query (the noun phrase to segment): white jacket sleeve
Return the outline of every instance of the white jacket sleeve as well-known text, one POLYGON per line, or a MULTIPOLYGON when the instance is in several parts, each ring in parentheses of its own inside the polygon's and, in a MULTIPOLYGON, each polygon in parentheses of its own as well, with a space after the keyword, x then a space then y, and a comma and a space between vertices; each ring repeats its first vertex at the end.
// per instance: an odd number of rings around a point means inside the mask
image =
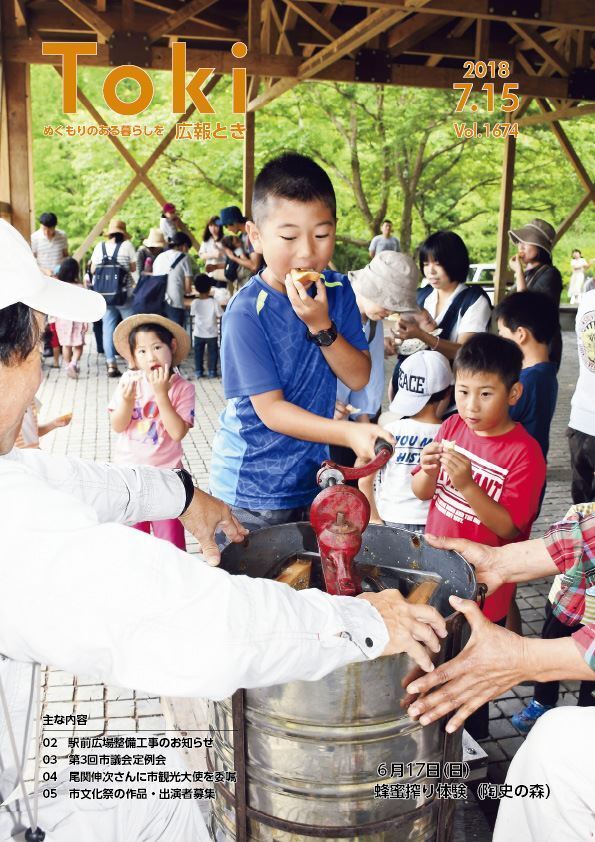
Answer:
POLYGON ((51 455, 35 449, 15 449, 3 459, 18 463, 53 489, 69 494, 93 508, 100 522, 115 522, 131 524, 142 521, 175 518, 182 512, 186 499, 185 490, 179 478, 173 471, 145 466, 130 467, 84 460, 74 457, 51 455))
POLYGON ((266 686, 294 679, 314 680, 345 664, 381 654, 389 637, 379 613, 366 601, 328 595, 317 590, 297 591, 277 582, 229 574, 144 533, 116 524, 100 524, 90 508, 14 467, 8 485, 5 469, 0 474, 0 504, 5 520, 0 536, 0 652, 17 660, 34 660, 113 685, 139 689, 158 694, 223 698, 239 687, 266 686))

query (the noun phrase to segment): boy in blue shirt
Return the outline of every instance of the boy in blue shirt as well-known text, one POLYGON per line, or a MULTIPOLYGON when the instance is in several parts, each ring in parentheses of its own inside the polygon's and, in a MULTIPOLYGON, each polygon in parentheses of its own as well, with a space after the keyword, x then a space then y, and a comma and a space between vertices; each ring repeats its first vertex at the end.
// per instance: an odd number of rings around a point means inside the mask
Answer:
POLYGON ((364 387, 370 376, 370 357, 353 291, 346 276, 327 270, 317 279, 303 283, 291 276, 294 269, 310 270, 320 276, 335 250, 336 208, 334 191, 327 173, 308 157, 289 152, 267 163, 255 181, 252 208, 254 222, 246 222, 249 238, 267 265, 244 286, 230 302, 223 318, 221 353, 223 388, 227 401, 213 445, 210 479, 211 492, 231 505, 241 521, 250 528, 302 520, 317 493, 316 474, 321 462, 328 457, 328 443, 348 446, 365 459, 372 458, 376 437, 393 438, 376 425, 333 420, 338 377, 354 390, 364 387))
POLYGON ((549 446, 549 432, 556 404, 558 389, 555 364, 549 361, 549 343, 559 329, 557 309, 553 301, 543 293, 526 291, 511 294, 496 307, 494 315, 500 335, 515 342, 523 352, 523 363, 520 379, 523 389, 520 399, 510 410, 510 418, 521 423, 530 435, 537 440, 546 459, 549 446))

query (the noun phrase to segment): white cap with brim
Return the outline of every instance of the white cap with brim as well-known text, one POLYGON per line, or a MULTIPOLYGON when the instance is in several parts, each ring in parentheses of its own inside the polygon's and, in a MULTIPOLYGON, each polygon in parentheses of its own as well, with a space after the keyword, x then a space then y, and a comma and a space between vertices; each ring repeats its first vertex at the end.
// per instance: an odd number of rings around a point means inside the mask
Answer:
POLYGON ((452 385, 454 380, 450 365, 445 356, 436 351, 427 350, 417 352, 406 358, 401 365, 398 376, 398 390, 390 405, 390 410, 397 418, 410 417, 420 412, 427 403, 431 396, 452 385))
POLYGON ((27 242, 17 230, 6 221, 0 219, 0 310, 19 302, 43 313, 78 322, 95 322, 103 317, 106 307, 105 299, 99 294, 76 285, 58 280, 42 273, 27 242))

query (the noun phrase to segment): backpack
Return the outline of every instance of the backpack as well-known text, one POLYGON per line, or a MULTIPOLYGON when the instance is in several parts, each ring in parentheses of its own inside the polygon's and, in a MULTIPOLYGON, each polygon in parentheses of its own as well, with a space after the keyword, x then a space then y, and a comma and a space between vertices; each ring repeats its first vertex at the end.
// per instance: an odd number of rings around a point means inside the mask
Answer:
POLYGON ((224 276, 228 282, 236 282, 238 275, 238 269, 240 268, 239 264, 232 260, 228 257, 226 257, 226 261, 224 269, 224 276))
POLYGON ((169 273, 178 265, 185 255, 183 251, 174 260, 167 274, 158 275, 148 274, 141 274, 132 296, 132 311, 134 315, 144 313, 162 315, 169 273))
POLYGON ((128 270, 116 262, 121 243, 117 243, 113 255, 108 258, 105 243, 102 243, 102 250, 103 254, 102 263, 96 267, 93 282, 93 289, 104 297, 108 306, 113 305, 121 305, 125 303, 127 298, 127 287, 126 283, 128 274, 128 270))
MULTIPOLYGON (((487 294, 481 287, 476 287, 466 286, 466 288, 457 294, 456 298, 448 308, 439 326, 442 331, 440 335, 445 339, 449 339, 457 321, 459 315, 464 315, 469 308, 478 300, 483 297, 487 300, 491 307, 491 303, 487 294)), ((418 306, 423 309, 426 300, 433 290, 432 286, 429 284, 425 287, 418 289, 416 297, 418 306)), ((489 320, 484 329, 488 329, 489 320)))

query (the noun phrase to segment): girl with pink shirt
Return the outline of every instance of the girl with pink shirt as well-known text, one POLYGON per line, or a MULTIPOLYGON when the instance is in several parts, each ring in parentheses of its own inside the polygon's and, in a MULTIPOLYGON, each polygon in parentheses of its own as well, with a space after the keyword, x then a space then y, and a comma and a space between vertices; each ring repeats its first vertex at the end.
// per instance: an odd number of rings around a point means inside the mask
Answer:
MULTIPOLYGON (((163 468, 178 468, 182 466, 182 440, 194 424, 195 386, 180 376, 177 367, 190 351, 190 337, 186 331, 169 319, 152 314, 139 314, 128 318, 121 322, 114 333, 114 345, 118 353, 127 360, 130 368, 121 379, 108 407, 112 430, 118 434, 113 462, 127 465, 150 465, 163 468)), ((155 536, 169 541, 179 548, 185 550, 184 528, 178 519, 137 523, 135 528, 148 533, 152 530, 155 536)))

